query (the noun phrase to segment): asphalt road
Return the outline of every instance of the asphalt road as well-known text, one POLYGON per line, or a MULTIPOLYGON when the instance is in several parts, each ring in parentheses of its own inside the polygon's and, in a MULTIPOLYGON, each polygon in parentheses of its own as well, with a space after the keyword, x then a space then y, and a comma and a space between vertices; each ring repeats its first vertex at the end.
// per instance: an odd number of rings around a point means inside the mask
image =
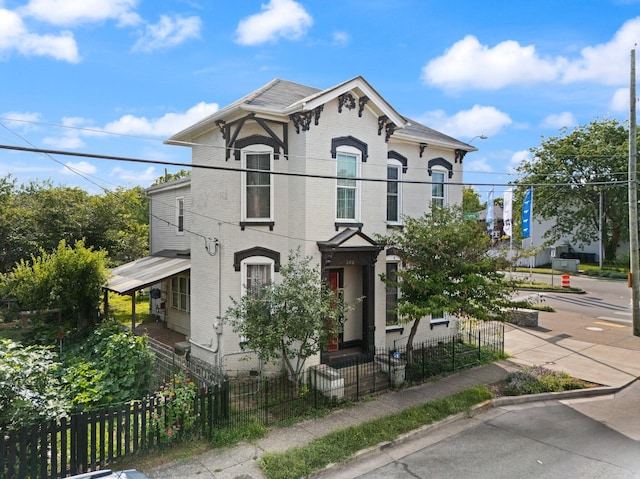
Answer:
POLYGON ((584 479, 597 478, 623 479, 640 477, 640 443, 609 428, 602 422, 590 418, 570 406, 556 401, 548 403, 534 403, 516 407, 491 409, 469 420, 447 426, 438 431, 389 449, 331 475, 333 479, 348 478, 375 479, 417 479, 436 478, 440 479, 503 478, 580 478, 584 479))

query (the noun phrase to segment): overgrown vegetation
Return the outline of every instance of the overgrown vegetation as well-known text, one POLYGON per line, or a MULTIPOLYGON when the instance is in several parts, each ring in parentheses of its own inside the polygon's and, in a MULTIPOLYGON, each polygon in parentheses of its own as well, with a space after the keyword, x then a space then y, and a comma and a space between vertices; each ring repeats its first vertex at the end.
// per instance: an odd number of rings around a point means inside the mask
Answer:
POLYGON ((531 367, 526 367, 520 370, 509 373, 503 390, 505 395, 514 396, 547 392, 556 392, 579 389, 589 387, 589 385, 583 381, 572 377, 564 372, 553 371, 541 366, 533 366, 531 367))
POLYGON ((0 340, 0 429, 8 429, 34 423, 46 419, 56 419, 76 411, 93 410, 105 405, 119 403, 141 398, 149 392, 153 358, 153 354, 146 346, 146 338, 134 335, 129 331, 114 322, 105 322, 94 330, 67 329, 70 338, 63 349, 49 345, 36 344, 42 337, 34 334, 33 343, 24 345, 10 340, 0 340))
POLYGON ((466 390, 445 398, 406 409, 398 413, 366 422, 362 424, 333 432, 306 445, 280 453, 269 453, 262 456, 259 464, 268 479, 298 479, 321 469, 331 463, 339 463, 351 457, 358 451, 386 441, 391 441, 403 434, 427 424, 431 424, 454 414, 468 411, 475 405, 491 398, 492 394, 484 387, 480 386, 466 390))

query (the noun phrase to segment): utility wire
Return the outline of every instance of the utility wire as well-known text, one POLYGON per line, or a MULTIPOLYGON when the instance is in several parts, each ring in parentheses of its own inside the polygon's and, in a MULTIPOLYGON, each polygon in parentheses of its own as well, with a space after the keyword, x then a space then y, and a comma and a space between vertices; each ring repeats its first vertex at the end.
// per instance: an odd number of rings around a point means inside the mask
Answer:
MULTIPOLYGON (((155 164, 169 166, 178 166, 184 168, 194 168, 221 171, 238 172, 265 173, 265 170, 231 167, 185 163, 162 160, 153 160, 137 158, 57 150, 7 145, 0 145, 0 149, 37 153, 49 155, 59 155, 136 163, 143 164, 155 164)), ((335 175, 326 175, 277 171, 268 171, 269 174, 277 176, 299 177, 317 179, 329 179, 333 180, 344 179, 352 180, 355 178, 335 175)), ((420 184, 429 185, 435 183, 432 181, 416 180, 376 178, 359 177, 356 181, 386 183, 393 182, 407 184, 420 184)), ((471 183, 447 181, 449 185, 476 186, 513 186, 513 183, 471 183)), ((626 180, 624 181, 585 182, 580 185, 585 186, 628 184, 626 180)), ((524 187, 533 186, 564 186, 575 185, 575 183, 560 184, 556 183, 521 183, 517 185, 524 187)))

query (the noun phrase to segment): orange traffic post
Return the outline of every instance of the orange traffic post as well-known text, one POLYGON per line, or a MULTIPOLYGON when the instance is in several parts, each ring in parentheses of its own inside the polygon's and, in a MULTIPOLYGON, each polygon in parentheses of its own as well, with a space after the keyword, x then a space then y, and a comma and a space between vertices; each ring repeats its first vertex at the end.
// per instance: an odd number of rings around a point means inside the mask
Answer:
POLYGON ((570 275, 566 274, 563 274, 561 278, 561 287, 564 288, 570 288, 570 275))

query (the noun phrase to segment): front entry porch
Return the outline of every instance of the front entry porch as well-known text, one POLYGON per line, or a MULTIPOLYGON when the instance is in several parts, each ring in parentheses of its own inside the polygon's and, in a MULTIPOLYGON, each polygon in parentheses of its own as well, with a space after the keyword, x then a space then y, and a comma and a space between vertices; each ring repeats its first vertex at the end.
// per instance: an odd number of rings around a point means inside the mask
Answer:
POLYGON ((340 364, 351 364, 355 361, 372 360, 375 348, 375 284, 376 280, 375 265, 379 252, 384 248, 358 230, 347 228, 328 241, 317 243, 322 255, 322 277, 334 289, 340 289, 343 294, 343 300, 349 303, 356 303, 361 299, 354 310, 349 312, 345 319, 343 333, 331 341, 327 350, 321 353, 321 363, 339 367, 340 364))

